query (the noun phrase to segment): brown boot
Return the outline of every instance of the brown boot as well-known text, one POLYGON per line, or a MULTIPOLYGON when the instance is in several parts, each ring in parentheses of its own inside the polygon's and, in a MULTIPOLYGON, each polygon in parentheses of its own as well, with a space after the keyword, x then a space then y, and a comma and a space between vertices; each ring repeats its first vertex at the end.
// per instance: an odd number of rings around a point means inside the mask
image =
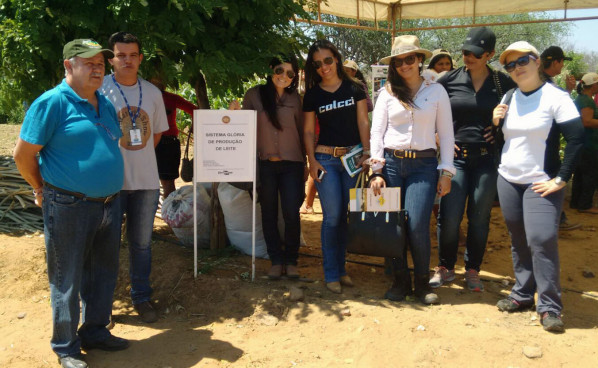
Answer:
POLYGON ((427 305, 434 304, 439 304, 440 300, 437 294, 434 293, 432 289, 429 285, 429 273, 424 275, 414 275, 415 281, 415 293, 414 291, 415 296, 419 298, 422 303, 427 305))

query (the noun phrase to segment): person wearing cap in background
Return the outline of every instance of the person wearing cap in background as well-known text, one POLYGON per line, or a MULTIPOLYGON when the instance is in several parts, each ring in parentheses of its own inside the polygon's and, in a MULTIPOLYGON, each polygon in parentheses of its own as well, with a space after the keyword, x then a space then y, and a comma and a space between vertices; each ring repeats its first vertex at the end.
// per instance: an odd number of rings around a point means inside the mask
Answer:
MULTIPOLYGON (((540 55, 541 61, 541 72, 544 79, 548 82, 556 86, 553 77, 555 77, 561 73, 564 66, 564 60, 571 61, 572 57, 566 57, 562 49, 557 46, 550 46, 540 55)), ((564 231, 577 229, 581 227, 581 223, 570 223, 563 209, 560 219, 559 229, 564 231)), ((568 75, 565 80, 566 87, 566 91, 570 94, 575 87, 576 83, 575 79, 573 75, 568 75)))
POLYGON ((437 223, 439 250, 439 262, 429 286, 436 288, 455 279, 455 266, 457 259, 460 226, 466 207, 468 224, 466 233, 465 278, 467 288, 471 291, 482 292, 484 287, 479 275, 487 242, 491 210, 496 196, 496 173, 495 147, 492 140, 492 112, 504 93, 515 86, 512 80, 503 73, 493 70, 488 64, 495 54, 496 37, 493 31, 486 27, 478 27, 470 30, 462 46, 464 66, 449 72, 438 80, 448 93, 451 104, 455 141, 455 160, 456 174, 452 179, 452 191, 441 199, 437 223))
POLYGON ((50 285, 53 328, 51 345, 63 368, 87 368, 81 349, 122 350, 130 345, 127 340, 113 336, 106 327, 109 323, 118 270, 119 246, 121 230, 119 192, 123 183, 123 162, 118 146, 121 133, 113 106, 106 98, 97 92, 103 81, 105 69, 105 58, 113 57, 112 51, 102 48, 97 42, 90 39, 78 39, 65 44, 63 51, 65 78, 62 83, 37 98, 27 112, 14 153, 15 162, 22 176, 34 189, 35 203, 43 209, 48 275, 50 285), (79 298, 82 304, 82 325, 77 331, 80 309, 79 298), (35 156, 39 151, 40 159, 35 156))
POLYGON ((423 72, 422 75, 425 79, 429 79, 435 81, 437 80, 449 71, 454 70, 453 62, 452 58, 450 54, 447 50, 443 49, 437 49, 433 51, 432 56, 429 63, 427 67, 423 72))
POLYGON ((370 97, 367 83, 363 74, 360 70, 356 62, 348 59, 343 62, 343 67, 346 73, 350 76, 360 81, 363 85, 366 95, 367 111, 372 113, 373 109, 373 104, 370 97))
MULTIPOLYGON (((565 56, 563 50, 557 46, 549 46, 540 56, 542 63, 542 73, 547 82, 554 84, 553 78, 561 73, 564 66, 564 61, 571 61, 573 58, 565 56)), ((575 77, 572 75, 568 75, 565 80, 566 85, 566 89, 570 94, 576 85, 575 77)))
POLYGON ((158 206, 160 185, 155 148, 160 140, 161 134, 169 128, 162 95, 159 89, 138 75, 139 66, 143 58, 140 39, 128 32, 115 32, 109 39, 109 45, 114 53, 114 58, 108 60, 113 68, 114 73, 106 77, 100 90, 114 105, 123 135, 119 142, 124 162, 124 183, 120 195, 122 213, 126 216, 126 235, 128 240, 131 287, 131 296, 134 307, 143 322, 150 323, 157 321, 158 315, 151 301, 152 290, 149 279, 151 272, 151 240, 153 229, 154 217, 158 206))
POLYGON ((592 72, 584 75, 577 87, 578 95, 574 102, 580 113, 582 122, 585 128, 585 142, 576 166, 574 173, 572 185, 572 194, 570 204, 570 208, 576 208, 580 212, 594 214, 598 214, 598 208, 593 206, 593 197, 598 184, 598 110, 592 97, 598 93, 598 74, 592 72))
POLYGON ((534 293, 538 293, 536 310, 540 316, 540 321, 547 332, 564 332, 564 325, 561 319, 562 308, 558 246, 559 218, 564 198, 564 187, 572 175, 576 158, 583 145, 584 131, 578 111, 566 92, 543 80, 540 74, 541 61, 537 50, 525 40, 510 44, 500 56, 499 61, 517 84, 510 98, 506 96, 493 111, 493 123, 504 137, 498 170, 499 174, 497 185, 501 208, 511 239, 512 258, 516 281, 509 296, 499 301, 496 305, 500 311, 513 312, 531 308, 534 303, 534 293), (562 166, 559 153, 561 133, 566 141, 562 166))

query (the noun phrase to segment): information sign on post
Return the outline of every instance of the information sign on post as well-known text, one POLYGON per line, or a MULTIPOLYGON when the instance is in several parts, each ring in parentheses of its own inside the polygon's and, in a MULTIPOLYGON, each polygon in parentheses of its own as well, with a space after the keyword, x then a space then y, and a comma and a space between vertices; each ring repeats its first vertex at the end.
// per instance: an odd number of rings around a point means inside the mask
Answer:
POLYGON ((255 239, 256 187, 255 183, 256 173, 256 126, 257 114, 255 110, 194 110, 194 117, 194 196, 194 274, 197 278, 197 239, 196 186, 198 182, 253 182, 252 241, 252 281, 255 276, 255 239))

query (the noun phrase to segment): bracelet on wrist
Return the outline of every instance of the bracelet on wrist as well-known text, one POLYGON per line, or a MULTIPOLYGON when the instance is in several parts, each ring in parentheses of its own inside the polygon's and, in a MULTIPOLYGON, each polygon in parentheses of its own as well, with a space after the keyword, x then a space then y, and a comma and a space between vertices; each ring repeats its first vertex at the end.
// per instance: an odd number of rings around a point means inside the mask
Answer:
POLYGON ((33 194, 35 197, 40 196, 43 194, 43 187, 38 187, 40 188, 34 188, 33 190, 33 194))
POLYGON ((448 171, 443 169, 442 171, 441 169, 441 173, 440 175, 441 177, 445 177, 452 178, 454 175, 450 172, 448 171))

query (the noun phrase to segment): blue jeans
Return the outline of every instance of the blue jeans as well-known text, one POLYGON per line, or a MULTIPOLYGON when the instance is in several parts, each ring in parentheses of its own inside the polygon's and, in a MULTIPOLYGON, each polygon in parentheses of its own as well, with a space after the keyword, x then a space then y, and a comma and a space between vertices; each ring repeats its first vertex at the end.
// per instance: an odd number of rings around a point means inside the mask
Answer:
POLYGON ((273 265, 297 265, 298 253, 300 242, 300 217, 299 210, 305 195, 305 190, 303 177, 305 166, 303 162, 289 161, 279 161, 275 162, 264 160, 259 162, 260 188, 260 199, 263 231, 269 257, 273 265), (279 233, 278 224, 279 195, 285 227, 284 232, 284 243, 279 233))
POLYGON ((324 274, 326 282, 335 282, 340 280, 340 277, 346 275, 345 264, 347 239, 348 235, 347 220, 349 197, 349 189, 354 187, 357 180, 357 176, 351 178, 344 168, 340 159, 328 154, 316 153, 315 158, 324 168, 326 172, 320 183, 315 182, 318 191, 323 213, 323 218, 321 230, 321 238, 324 274))
POLYGON ((120 203, 118 198, 109 203, 94 202, 86 201, 45 186, 43 194, 43 212, 47 262, 51 296, 53 328, 51 347, 59 357, 71 356, 80 353, 81 339, 90 342, 102 341, 110 336, 110 332, 106 329, 111 314, 113 297, 118 272, 119 247, 121 227, 120 218, 120 203), (79 297, 82 303, 82 325, 77 334, 80 310, 79 297))
POLYGON ((500 175, 498 181, 498 191, 503 215, 511 237, 511 245, 513 264, 516 282, 510 294, 512 298, 523 304, 534 304, 534 294, 538 292, 537 305, 537 312, 541 314, 545 312, 553 312, 559 314, 563 307, 561 297, 560 274, 560 266, 558 250, 558 227, 564 196, 564 190, 560 190, 544 197, 532 190, 530 184, 515 184, 507 181, 500 175))
MULTIPOLYGON (((408 215, 407 226, 407 234, 414 265, 414 275, 419 276, 429 275, 431 245, 429 225, 437 187, 438 175, 437 168, 438 160, 434 158, 400 159, 385 151, 386 164, 383 169, 383 173, 388 180, 387 187, 401 187, 402 204, 408 215)), ((402 265, 399 270, 407 270, 407 260, 404 256, 401 261, 402 265)))
POLYGON ((459 228, 465 209, 465 205, 467 201, 467 214, 468 222, 466 248, 464 259, 466 270, 473 269, 479 272, 486 247, 489 229, 490 214, 496 194, 497 171, 495 167, 493 154, 453 160, 457 170, 456 175, 452 178, 451 189, 450 193, 441 198, 437 224, 437 234, 439 246, 439 266, 452 270, 456 264, 459 239, 459 228))
POLYGON ((153 230, 154 217, 157 210, 159 197, 159 190, 121 190, 121 202, 122 212, 126 217, 127 224, 126 229, 126 233, 129 251, 129 270, 131 282, 131 297, 134 305, 149 301, 152 291, 149 280, 151 269, 151 238, 153 230))

